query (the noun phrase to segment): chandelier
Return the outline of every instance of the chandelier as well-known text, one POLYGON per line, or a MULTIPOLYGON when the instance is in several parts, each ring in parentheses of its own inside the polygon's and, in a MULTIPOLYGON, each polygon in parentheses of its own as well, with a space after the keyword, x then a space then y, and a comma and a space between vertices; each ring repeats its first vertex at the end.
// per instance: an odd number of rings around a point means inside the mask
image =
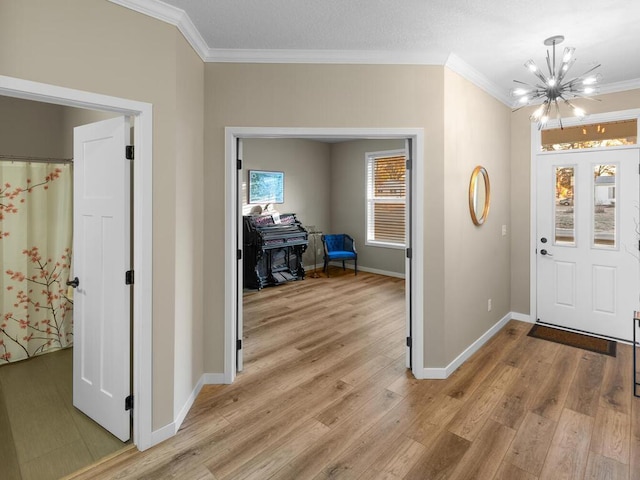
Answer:
POLYGON ((548 74, 544 72, 530 59, 523 65, 537 77, 536 84, 531 84, 514 80, 519 86, 511 90, 511 95, 517 99, 517 110, 541 99, 543 103, 531 114, 530 119, 538 123, 538 129, 542 129, 554 114, 559 123, 561 129, 563 128, 559 104, 563 103, 572 109, 574 115, 580 119, 584 118, 586 113, 583 109, 574 105, 569 101, 578 98, 582 98, 597 93, 597 84, 601 77, 601 74, 592 74, 601 64, 594 66, 580 76, 567 80, 566 76, 575 61, 574 55, 575 47, 565 47, 559 65, 556 64, 556 45, 561 43, 565 39, 561 34, 546 39, 543 43, 547 46, 552 46, 552 55, 547 48, 546 62, 548 69, 548 74))

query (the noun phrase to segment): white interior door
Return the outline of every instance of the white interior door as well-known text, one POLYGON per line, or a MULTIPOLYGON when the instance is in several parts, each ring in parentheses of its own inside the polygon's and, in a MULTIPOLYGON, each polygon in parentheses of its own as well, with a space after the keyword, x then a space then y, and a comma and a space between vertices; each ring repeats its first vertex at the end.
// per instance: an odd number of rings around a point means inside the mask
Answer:
POLYGON ((125 409, 125 399, 130 393, 130 286, 125 284, 125 273, 131 266, 130 241, 130 161, 125 159, 125 148, 129 139, 129 124, 127 118, 120 117, 74 128, 74 219, 73 272, 79 283, 74 293, 74 331, 73 402, 76 407, 120 439, 126 441, 130 436, 130 414, 125 409))
POLYGON ((633 330, 632 320, 634 310, 638 310, 639 286, 639 154, 637 149, 611 149, 592 151, 573 151, 554 154, 541 154, 537 156, 537 321, 562 327, 631 341, 633 330))

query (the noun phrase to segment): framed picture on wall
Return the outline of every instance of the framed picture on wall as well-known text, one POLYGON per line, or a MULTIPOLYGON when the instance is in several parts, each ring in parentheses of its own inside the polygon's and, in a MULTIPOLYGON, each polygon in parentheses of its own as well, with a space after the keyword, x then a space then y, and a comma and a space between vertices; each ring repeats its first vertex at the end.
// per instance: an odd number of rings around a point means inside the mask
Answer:
POLYGON ((284 172, 256 170, 248 170, 248 187, 249 195, 248 204, 261 204, 272 203, 279 204, 284 203, 284 172))

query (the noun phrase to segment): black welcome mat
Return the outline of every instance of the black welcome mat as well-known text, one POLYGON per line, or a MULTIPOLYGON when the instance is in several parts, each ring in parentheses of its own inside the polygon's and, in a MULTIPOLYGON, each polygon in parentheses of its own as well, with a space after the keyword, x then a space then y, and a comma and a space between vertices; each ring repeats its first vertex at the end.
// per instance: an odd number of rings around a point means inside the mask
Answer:
POLYGON ((613 341, 549 327, 537 324, 535 324, 528 333, 528 336, 571 346, 615 357, 617 343, 613 341))

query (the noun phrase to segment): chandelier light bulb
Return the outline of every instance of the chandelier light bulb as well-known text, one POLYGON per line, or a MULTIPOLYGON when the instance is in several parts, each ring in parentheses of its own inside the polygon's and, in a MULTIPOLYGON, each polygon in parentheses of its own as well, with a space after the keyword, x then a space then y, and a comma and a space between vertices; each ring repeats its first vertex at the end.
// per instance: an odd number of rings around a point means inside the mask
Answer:
POLYGON ((593 85, 599 82, 599 81, 601 77, 602 76, 600 74, 592 75, 588 77, 585 78, 582 83, 585 85, 593 85))
POLYGON ((520 86, 511 91, 512 96, 517 98, 516 110, 532 103, 543 103, 530 116, 531 120, 537 121, 539 130, 545 125, 551 116, 557 119, 561 129, 563 128, 561 110, 565 106, 571 109, 577 118, 582 119, 586 116, 586 112, 581 108, 574 106, 570 101, 576 98, 580 98, 597 93, 596 85, 600 81, 601 75, 592 73, 601 65, 595 65, 581 75, 573 78, 567 78, 566 74, 575 62, 575 48, 571 47, 564 48, 562 56, 556 56, 556 46, 564 40, 564 36, 556 35, 544 40, 544 44, 548 47, 547 51, 546 62, 548 69, 540 70, 532 59, 528 60, 524 65, 536 78, 530 83, 515 80, 520 86))

